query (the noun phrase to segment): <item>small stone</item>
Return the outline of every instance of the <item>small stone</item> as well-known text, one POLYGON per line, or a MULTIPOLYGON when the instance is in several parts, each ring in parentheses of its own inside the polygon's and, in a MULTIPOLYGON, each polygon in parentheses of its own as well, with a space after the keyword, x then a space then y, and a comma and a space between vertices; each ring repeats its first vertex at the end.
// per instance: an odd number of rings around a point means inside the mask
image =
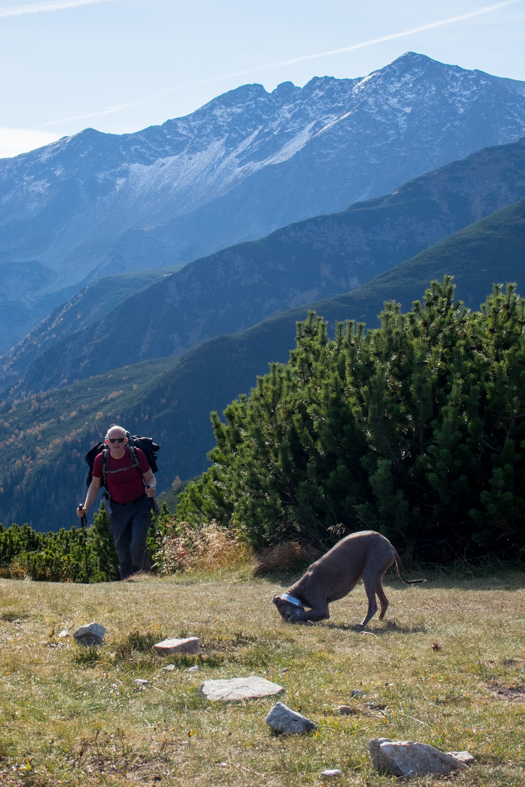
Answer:
POLYGON ((173 664, 171 664, 162 668, 162 671, 174 671, 175 667, 173 664))
POLYGON ((199 665, 195 665, 191 667, 184 670, 187 673, 195 673, 200 671, 200 667, 199 665))
POLYGON ((446 753, 469 767, 472 764, 476 761, 474 757, 467 751, 461 751, 459 752, 453 751, 446 753))
POLYGON ((104 626, 94 622, 87 625, 82 626, 74 632, 74 637, 77 642, 82 645, 88 647, 101 644, 106 630, 104 626))
POLYGON ((351 696, 354 697, 366 696, 366 692, 365 691, 357 690, 352 690, 351 692, 351 696))
POLYGON ((358 713, 351 706, 345 705, 341 705, 336 709, 339 714, 344 715, 352 715, 358 713))
POLYGON ((338 769, 328 769, 321 772, 320 776, 323 778, 332 778, 342 776, 342 771, 338 769))
POLYGON ((422 776, 432 774, 448 775, 457 770, 463 770, 468 767, 459 759, 441 751, 430 745, 422 743, 416 743, 409 741, 394 741, 384 738, 370 740, 368 747, 374 767, 379 771, 389 773, 398 777, 405 777, 422 776))
POLYGON ((284 674, 288 672, 290 668, 286 667, 279 670, 280 675, 281 674, 284 674))
POLYGON ((317 725, 306 717, 299 713, 295 712, 281 702, 275 704, 266 717, 265 723, 277 732, 285 734, 297 734, 306 733, 317 730, 317 725))
POLYGON ((163 653, 169 655, 176 654, 191 655, 199 653, 200 649, 200 640, 196 637, 188 637, 190 638, 178 639, 167 639, 152 646, 160 653, 163 653))
POLYGON ((149 684, 150 681, 145 679, 135 679, 135 683, 140 686, 144 686, 148 684, 149 684))
POLYGON ((71 635, 69 631, 67 630, 62 630, 58 635, 58 639, 60 639, 69 638, 71 635))
POLYGON ((235 701, 253 699, 284 693, 284 688, 263 678, 254 676, 244 678, 209 680, 200 685, 199 693, 209 700, 214 701, 235 701))

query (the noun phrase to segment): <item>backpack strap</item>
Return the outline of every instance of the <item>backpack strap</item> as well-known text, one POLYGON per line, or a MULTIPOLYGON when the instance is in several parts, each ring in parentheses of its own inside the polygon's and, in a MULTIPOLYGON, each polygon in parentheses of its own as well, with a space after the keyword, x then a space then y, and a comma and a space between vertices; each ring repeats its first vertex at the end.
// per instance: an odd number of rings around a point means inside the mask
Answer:
POLYGON ((136 448, 134 445, 130 445, 128 444, 129 449, 131 458, 132 458, 133 464, 137 469, 140 474, 141 479, 143 475, 140 466, 140 464, 137 453, 136 448))
POLYGON ((102 461, 103 485, 107 490, 106 477, 109 474, 113 474, 126 471, 135 467, 138 471, 142 479, 143 475, 135 446, 129 445, 130 454, 133 464, 129 466, 112 470, 108 470, 108 450, 106 447, 102 452, 102 461))
POLYGON ((107 491, 107 485, 106 478, 108 470, 107 471, 108 463, 108 449, 104 448, 101 453, 102 453, 102 474, 103 486, 107 491))

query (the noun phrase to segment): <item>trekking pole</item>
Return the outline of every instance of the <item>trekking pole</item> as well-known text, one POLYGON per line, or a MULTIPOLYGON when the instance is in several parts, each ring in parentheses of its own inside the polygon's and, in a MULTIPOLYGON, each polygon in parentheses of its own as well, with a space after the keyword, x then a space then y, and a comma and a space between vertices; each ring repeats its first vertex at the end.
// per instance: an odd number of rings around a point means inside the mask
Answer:
MULTIPOLYGON (((81 526, 83 531, 84 531, 87 525, 87 519, 85 513, 81 518, 81 526)), ((82 503, 78 505, 78 510, 81 510, 83 507, 82 503)))

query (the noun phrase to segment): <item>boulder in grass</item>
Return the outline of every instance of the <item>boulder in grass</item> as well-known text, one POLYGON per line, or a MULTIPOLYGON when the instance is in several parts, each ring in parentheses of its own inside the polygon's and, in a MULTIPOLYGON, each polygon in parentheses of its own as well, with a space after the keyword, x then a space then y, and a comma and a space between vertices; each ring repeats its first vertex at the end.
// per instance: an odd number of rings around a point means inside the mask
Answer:
POLYGON ((308 733, 317 730, 317 725, 306 717, 292 710, 283 703, 278 702, 273 707, 268 714, 265 720, 267 725, 277 732, 285 734, 295 734, 308 733))
POLYGON ((432 774, 447 775, 459 770, 467 769, 464 759, 465 752, 461 752, 461 757, 456 757, 449 753, 445 753, 428 744, 405 741, 394 741, 384 738, 370 740, 368 746, 373 764, 378 771, 391 774, 398 777, 411 777, 428 775, 432 774))
POLYGON ((75 631, 73 635, 78 644, 88 647, 102 644, 103 639, 106 631, 105 627, 95 622, 90 623, 90 624, 82 626, 75 631))
POLYGON ((176 639, 167 639, 154 645, 155 651, 169 655, 177 654, 186 655, 194 655, 200 653, 200 640, 196 637, 188 637, 190 638, 176 639))
POLYGON ((284 688, 263 678, 254 676, 244 678, 209 680, 201 684, 199 693, 209 700, 214 701, 239 701, 253 699, 258 699, 264 697, 284 693, 284 688))

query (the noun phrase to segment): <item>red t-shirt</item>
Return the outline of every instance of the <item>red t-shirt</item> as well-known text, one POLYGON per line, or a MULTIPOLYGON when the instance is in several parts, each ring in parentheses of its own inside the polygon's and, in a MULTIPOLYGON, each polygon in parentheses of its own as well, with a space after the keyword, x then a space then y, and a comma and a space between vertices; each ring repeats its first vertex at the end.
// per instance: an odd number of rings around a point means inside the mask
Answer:
MULTIPOLYGON (((108 448, 108 458, 107 471, 120 470, 120 472, 114 473, 108 472, 106 476, 106 483, 111 499, 118 503, 128 503, 142 496, 146 492, 142 474, 147 473, 150 467, 144 453, 137 447, 136 451, 141 473, 133 463, 129 447, 126 445, 124 456, 120 459, 113 458, 108 448)), ((95 457, 92 476, 101 479, 103 474, 102 452, 95 457)))

